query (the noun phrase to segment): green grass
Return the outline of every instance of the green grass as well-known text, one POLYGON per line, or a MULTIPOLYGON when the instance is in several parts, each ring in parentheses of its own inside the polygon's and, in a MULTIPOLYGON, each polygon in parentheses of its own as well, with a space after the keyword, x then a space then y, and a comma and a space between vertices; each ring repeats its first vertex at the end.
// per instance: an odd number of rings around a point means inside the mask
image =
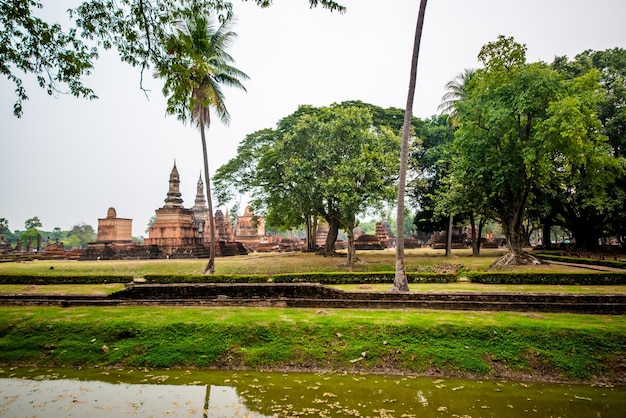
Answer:
POLYGON ((174 367, 204 367, 270 369, 318 369, 344 371, 388 371, 424 373, 437 369, 453 374, 492 376, 506 368, 507 373, 552 373, 551 378, 624 380, 625 376, 615 376, 611 365, 616 361, 623 361, 626 353, 626 319, 622 316, 601 316, 585 315, 383 310, 314 310, 304 309, 129 307, 91 308, 0 307, 0 365, 72 366, 122 366, 155 368, 174 367))
POLYGON ((107 295, 124 289, 125 285, 116 283, 117 284, 102 284, 86 285, 82 284, 62 285, 24 285, 20 284, 12 285, 0 285, 0 294, 53 294, 62 295, 66 294, 77 295, 107 295))
MULTIPOLYGON (((456 282, 454 283, 411 283, 409 286, 411 292, 445 293, 460 292, 501 293, 561 293, 584 294, 622 294, 626 293, 626 285, 533 285, 517 284, 509 285, 487 284, 464 282, 456 282)), ((334 284, 328 286, 348 292, 386 292, 390 290, 391 284, 334 284)), ((0 286, 0 293, 2 293, 2 286, 0 286)))
MULTIPOLYGON (((201 274, 207 260, 143 260, 121 261, 55 261, 37 260, 32 262, 14 263, 0 263, 0 274, 19 274, 62 275, 88 274, 97 275, 132 275, 139 278, 147 274, 201 274)), ((345 257, 324 257, 309 253, 255 253, 245 256, 216 258, 216 274, 266 274, 346 271, 345 257)), ((503 250, 483 250, 480 257, 471 257, 471 250, 454 250, 451 257, 445 257, 444 251, 424 248, 406 250, 406 271, 437 272, 462 269, 464 271, 483 271, 489 267, 497 257, 503 254, 503 250)), ((390 249, 380 251, 359 251, 357 255, 360 261, 353 270, 360 271, 395 271, 395 253, 390 249)), ((562 272, 578 272, 587 270, 573 267, 550 265, 519 267, 513 271, 562 272)))

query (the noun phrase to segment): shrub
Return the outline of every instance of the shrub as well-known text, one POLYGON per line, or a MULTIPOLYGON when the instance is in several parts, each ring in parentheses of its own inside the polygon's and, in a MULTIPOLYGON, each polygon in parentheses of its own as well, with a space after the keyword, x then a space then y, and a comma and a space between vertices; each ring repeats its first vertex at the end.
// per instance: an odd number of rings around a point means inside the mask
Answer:
POLYGON ((266 283, 270 280, 270 275, 218 275, 220 274, 206 275, 197 274, 193 275, 144 275, 144 279, 148 282, 156 284, 189 283, 266 283))
POLYGON ((467 275, 471 282, 487 284, 540 284, 563 285, 611 285, 626 284, 626 273, 538 273, 488 272, 468 272, 467 275))
MULTIPOLYGON (((332 284, 363 284, 386 283, 393 283, 395 274, 394 272, 320 272, 316 273, 280 274, 271 276, 275 283, 309 283, 332 284)), ((455 282, 457 279, 456 275, 449 273, 433 273, 407 272, 407 280, 411 283, 444 283, 455 282)))

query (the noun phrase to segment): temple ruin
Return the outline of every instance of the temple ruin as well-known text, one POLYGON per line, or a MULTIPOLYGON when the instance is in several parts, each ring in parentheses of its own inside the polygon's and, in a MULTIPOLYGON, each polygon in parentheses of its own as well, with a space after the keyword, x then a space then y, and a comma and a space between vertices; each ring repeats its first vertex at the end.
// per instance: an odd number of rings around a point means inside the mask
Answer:
POLYGON ((120 243, 120 244, 132 242, 132 219, 122 218, 118 218, 115 208, 110 207, 107 212, 107 217, 98 219, 97 242, 120 243))
MULTIPOLYGON (((194 205, 190 208, 185 208, 180 190, 180 177, 175 161, 169 177, 169 186, 163 206, 155 210, 154 222, 148 229, 148 237, 141 243, 132 241, 132 219, 118 217, 115 208, 109 208, 106 217, 98 219, 98 228, 96 242, 88 244, 86 250, 72 250, 71 257, 83 260, 183 258, 205 258, 209 257, 211 235, 210 230, 209 214, 202 176, 198 178, 194 205)), ((266 234, 264 217, 255 215, 251 206, 246 206, 243 215, 237 217, 234 227, 228 211, 216 210, 214 217, 214 229, 216 256, 240 255, 253 251, 265 252, 270 251, 299 251, 306 248, 305 240, 298 238, 285 238, 266 234)), ((394 245, 394 238, 388 224, 378 222, 375 235, 358 234, 356 243, 358 249, 383 249, 394 245)), ((64 250, 62 242, 48 243, 43 251, 51 258, 70 258, 70 252, 64 250)), ((318 246, 324 246, 328 233, 328 225, 324 222, 319 222, 317 230, 316 241, 318 246)), ((337 241, 336 248, 343 248, 343 242, 337 241)), ((20 244, 16 251, 21 251, 20 244)), ((27 247, 33 244, 26 242, 27 247)))

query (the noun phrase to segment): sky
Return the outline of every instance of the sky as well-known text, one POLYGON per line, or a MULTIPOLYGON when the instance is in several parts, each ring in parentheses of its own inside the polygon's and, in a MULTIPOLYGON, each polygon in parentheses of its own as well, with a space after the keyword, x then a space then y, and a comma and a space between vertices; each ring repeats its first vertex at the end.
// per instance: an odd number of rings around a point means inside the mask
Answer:
MULTIPOLYGON (((10 230, 23 230, 25 220, 38 215, 46 232, 58 227, 65 231, 82 222, 97 228, 98 219, 106 217, 108 207, 115 207, 118 217, 133 219, 133 236, 146 236, 147 222, 164 203, 171 170, 175 161, 181 178, 180 188, 185 207, 193 207, 202 161, 200 137, 198 130, 166 114, 161 80, 145 77, 143 85, 149 89, 148 98, 139 88, 140 70, 120 62, 114 51, 102 52, 91 75, 83 79, 100 98, 91 102, 68 95, 48 96, 28 74, 22 77, 30 100, 25 101, 23 118, 13 117, 14 85, 6 79, 0 79, 0 218, 8 218, 10 230)), ((225 88, 226 102, 232 122, 224 127, 216 117, 207 133, 210 172, 236 156, 237 147, 247 134, 274 126, 280 119, 293 113, 299 105, 326 106, 348 100, 359 100, 382 107, 405 108, 412 46, 420 0, 338 0, 349 9, 345 14, 309 8, 307 0, 275 0, 272 7, 263 10, 252 3, 233 0, 236 21, 232 30, 239 35, 230 50, 236 67, 247 73, 246 92, 225 88)), ((626 29, 622 21, 626 13, 625 0, 521 0, 431 0, 427 6, 419 60, 413 115, 424 119, 436 114, 446 83, 467 68, 478 68, 477 54, 483 45, 504 34, 527 46, 527 62, 551 62, 555 56, 573 56, 588 49, 626 48, 626 29)), ((43 0, 44 9, 37 12, 41 17, 64 23, 66 10, 81 3, 77 0, 43 0)))

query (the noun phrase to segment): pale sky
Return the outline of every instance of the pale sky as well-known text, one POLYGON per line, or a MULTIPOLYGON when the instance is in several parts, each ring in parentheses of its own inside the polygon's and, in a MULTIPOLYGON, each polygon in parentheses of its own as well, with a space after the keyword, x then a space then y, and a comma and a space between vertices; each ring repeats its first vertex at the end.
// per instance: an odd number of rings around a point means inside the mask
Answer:
MULTIPOLYGON (((133 236, 143 235, 151 215, 164 204, 170 172, 175 159, 181 178, 181 190, 185 207, 193 206, 202 160, 199 132, 165 113, 165 100, 161 93, 161 82, 148 76, 144 83, 151 90, 148 101, 139 87, 139 70, 120 62, 115 53, 102 53, 93 74, 84 80, 100 98, 92 102, 67 95, 52 98, 36 86, 33 76, 23 76, 28 95, 22 119, 13 117, 14 87, 8 80, 0 78, 0 218, 8 218, 10 230, 24 229, 24 220, 38 215, 47 231, 59 226, 63 231, 82 221, 97 228, 98 218, 105 218, 109 207, 116 207, 118 217, 133 218, 133 236)), ((276 0, 268 10, 239 0, 232 0, 237 21, 232 30, 239 35, 230 51, 236 66, 252 78, 246 82, 247 93, 226 89, 226 102, 232 118, 229 128, 215 121, 208 131, 209 163, 212 172, 235 156, 238 144, 248 134, 263 128, 273 128, 278 120, 293 113, 301 103, 322 106, 347 100, 359 100, 383 107, 405 107, 409 65, 419 0, 340 0, 349 10, 343 15, 321 9, 309 9, 307 0, 276 0)), ((414 115, 423 119, 436 114, 446 83, 467 68, 476 68, 479 48, 502 34, 528 46, 527 60, 551 62, 556 55, 572 57, 586 49, 601 50, 617 47, 626 48, 626 0, 524 0, 431 0, 428 4, 420 54, 414 115)), ((76 0, 46 1, 40 15, 63 20, 63 11, 80 3, 76 0)))

